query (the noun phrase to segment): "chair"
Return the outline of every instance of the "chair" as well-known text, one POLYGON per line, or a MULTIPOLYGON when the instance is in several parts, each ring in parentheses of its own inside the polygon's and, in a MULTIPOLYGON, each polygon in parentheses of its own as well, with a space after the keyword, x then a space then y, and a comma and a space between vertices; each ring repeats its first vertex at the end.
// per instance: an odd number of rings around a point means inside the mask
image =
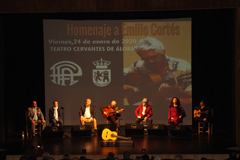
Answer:
MULTIPOLYGON (((211 120, 210 119, 208 123, 208 127, 206 131, 206 133, 209 135, 207 136, 212 136, 213 132, 213 124, 211 120)), ((203 132, 203 123, 205 122, 198 122, 198 135, 201 135, 203 132)), ((211 110, 211 114, 210 112, 212 118, 213 116, 213 107, 211 110)))
MULTIPOLYGON (((119 117, 118 120, 115 121, 120 125, 120 119, 119 117)), ((107 124, 112 124, 111 121, 107 120, 107 124)))
MULTIPOLYGON (((31 126, 29 126, 28 115, 28 110, 25 110, 25 116, 26 130, 26 137, 28 140, 29 134, 30 133, 31 133, 31 126)), ((39 134, 41 129, 40 130, 41 125, 37 125, 39 124, 37 122, 35 125, 35 133, 33 134, 38 135, 39 134)), ((31 137, 32 135, 29 136, 31 137)))
MULTIPOLYGON (((50 121, 49 123, 49 127, 52 127, 52 123, 50 121)), ((58 122, 57 123, 57 127, 59 127, 60 126, 58 122)))
MULTIPOLYGON (((85 122, 84 126, 85 125, 91 125, 92 127, 93 123, 91 122, 85 122)), ((80 124, 81 124, 81 123, 80 122, 80 124)))
POLYGON ((148 133, 147 129, 148 125, 147 121, 145 119, 139 123, 142 124, 144 129, 144 133, 147 134, 148 133))
MULTIPOLYGON (((208 136, 212 135, 213 131, 213 124, 209 122, 208 123, 208 127, 206 131, 206 132, 208 135, 208 136)), ((201 135, 203 131, 203 123, 205 122, 198 122, 198 135, 201 135)))
POLYGON ((81 126, 88 126, 86 125, 91 126, 93 132, 93 122, 85 122, 85 124, 83 125, 81 124, 81 120, 80 123, 81 126))
MULTIPOLYGON (((118 123, 119 127, 120 125, 120 120, 122 120, 119 116, 118 120, 115 121, 118 123)), ((120 128, 119 131, 117 127, 116 126, 116 131, 119 135, 120 133, 120 128)), ((107 124, 113 124, 108 120, 107 120, 107 124)))
POLYGON ((146 126, 146 128, 148 124, 146 120, 145 119, 139 123, 144 125, 142 126, 146 126))

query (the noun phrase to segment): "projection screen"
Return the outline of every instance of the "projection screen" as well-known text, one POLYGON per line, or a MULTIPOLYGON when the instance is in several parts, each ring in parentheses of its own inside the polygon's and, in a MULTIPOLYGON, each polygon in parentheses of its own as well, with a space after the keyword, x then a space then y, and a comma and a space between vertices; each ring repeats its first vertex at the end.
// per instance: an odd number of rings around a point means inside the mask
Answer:
POLYGON ((168 113, 170 101, 174 97, 178 97, 186 113, 183 124, 188 125, 192 125, 192 92, 191 69, 191 18, 180 19, 135 20, 43 20, 44 44, 45 88, 45 112, 47 123, 49 118, 49 110, 53 105, 54 100, 58 101, 59 107, 63 107, 64 117, 63 116, 64 125, 79 125, 79 110, 81 105, 85 104, 85 100, 89 97, 92 101, 92 105, 96 106, 96 118, 98 124, 105 124, 107 120, 102 117, 100 109, 102 105, 110 104, 112 100, 116 101, 118 106, 125 109, 121 117, 121 125, 128 123, 135 123, 136 118, 135 109, 140 105, 143 98, 148 98, 153 111, 153 124, 168 124, 168 113), (157 49, 153 48, 157 45, 157 49), (146 51, 142 52, 143 48, 146 51))

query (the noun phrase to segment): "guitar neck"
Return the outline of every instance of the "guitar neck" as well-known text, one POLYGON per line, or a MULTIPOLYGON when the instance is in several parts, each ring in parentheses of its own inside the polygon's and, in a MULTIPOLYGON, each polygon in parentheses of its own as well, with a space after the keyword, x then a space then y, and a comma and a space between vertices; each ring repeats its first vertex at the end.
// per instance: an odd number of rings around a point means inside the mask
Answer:
POLYGON ((117 111, 108 111, 108 114, 115 113, 117 111))
POLYGON ((168 83, 169 85, 173 85, 177 83, 179 83, 179 85, 183 83, 184 83, 188 82, 191 78, 191 73, 186 73, 186 74, 178 76, 179 77, 174 77, 167 80, 164 80, 152 83, 147 84, 143 86, 141 86, 137 87, 141 90, 147 90, 152 91, 152 89, 156 89, 157 88, 163 83, 168 83), (183 76, 188 76, 187 78, 183 76), (183 81, 185 80, 186 82, 183 81))
MULTIPOLYGON (((116 111, 108 111, 109 114, 114 113, 116 113, 116 111)), ((118 112, 124 112, 122 110, 118 110, 118 112)))
POLYGON ((198 114, 204 114, 204 113, 206 114, 210 111, 201 111, 203 112, 196 110, 195 109, 195 113, 198 114))
POLYGON ((113 134, 110 136, 115 137, 122 139, 129 140, 129 137, 118 136, 113 134))

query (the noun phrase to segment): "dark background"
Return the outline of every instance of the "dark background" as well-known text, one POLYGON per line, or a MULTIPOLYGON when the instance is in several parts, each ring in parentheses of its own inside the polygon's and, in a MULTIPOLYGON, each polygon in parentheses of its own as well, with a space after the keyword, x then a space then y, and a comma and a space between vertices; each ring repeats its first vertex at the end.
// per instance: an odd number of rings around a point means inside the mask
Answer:
POLYGON ((206 99, 214 109, 214 131, 224 133, 235 140, 235 117, 234 78, 235 36, 235 9, 216 9, 214 10, 175 11, 128 12, 114 13, 105 12, 99 13, 52 13, 36 14, 32 13, 26 14, 0 14, 0 34, 1 68, 0 74, 1 78, 1 86, 4 85, 1 90, 1 94, 5 98, 0 100, 5 105, 1 109, 3 120, 5 123, 4 128, 6 136, 13 132, 24 130, 25 124, 25 116, 24 111, 29 107, 32 100, 36 100, 45 114, 44 103, 45 105, 44 84, 44 64, 43 41, 43 19, 59 19, 86 20, 90 19, 94 20, 135 19, 154 19, 177 18, 192 18, 192 63, 193 97, 193 107, 199 104, 202 99, 206 99))

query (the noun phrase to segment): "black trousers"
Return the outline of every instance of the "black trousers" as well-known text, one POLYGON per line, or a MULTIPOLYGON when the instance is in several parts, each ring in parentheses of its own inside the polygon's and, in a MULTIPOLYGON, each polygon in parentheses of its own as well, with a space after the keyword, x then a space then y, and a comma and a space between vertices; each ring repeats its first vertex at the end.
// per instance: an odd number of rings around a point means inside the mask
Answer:
POLYGON ((112 116, 108 116, 107 119, 107 120, 111 122, 111 123, 116 125, 116 127, 119 127, 119 125, 117 121, 118 119, 118 117, 116 116, 110 115, 112 116))
POLYGON ((181 123, 176 124, 173 122, 169 122, 170 126, 174 126, 175 127, 179 125, 181 123))

